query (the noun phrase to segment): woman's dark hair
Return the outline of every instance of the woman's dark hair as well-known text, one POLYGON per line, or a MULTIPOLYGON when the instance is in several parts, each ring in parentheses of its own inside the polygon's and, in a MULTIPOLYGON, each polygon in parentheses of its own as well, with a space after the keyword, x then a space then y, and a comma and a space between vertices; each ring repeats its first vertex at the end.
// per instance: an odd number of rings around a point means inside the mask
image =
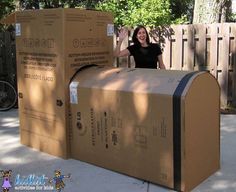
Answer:
POLYGON ((138 26, 137 26, 133 33, 132 40, 134 44, 140 44, 140 43, 137 38, 137 35, 140 29, 144 29, 146 33, 146 38, 147 44, 150 44, 150 41, 148 33, 145 27, 141 25, 140 25, 138 26))

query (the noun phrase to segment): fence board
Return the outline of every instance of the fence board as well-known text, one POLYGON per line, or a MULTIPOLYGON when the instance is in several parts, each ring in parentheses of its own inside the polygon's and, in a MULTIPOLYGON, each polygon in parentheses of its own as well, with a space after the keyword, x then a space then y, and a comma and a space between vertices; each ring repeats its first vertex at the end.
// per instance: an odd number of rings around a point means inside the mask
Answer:
POLYGON ((220 85, 221 87, 221 101, 223 106, 227 106, 228 102, 228 88, 229 70, 229 47, 230 37, 229 39, 230 26, 226 23, 221 25, 222 29, 223 39, 222 38, 223 43, 222 45, 223 47, 221 55, 222 55, 220 62, 221 63, 222 71, 222 77, 221 81, 222 81, 220 85))
MULTIPOLYGON (((117 44, 117 37, 116 32, 113 37, 113 48, 114 50, 117 44)), ((119 67, 118 64, 119 66, 119 62, 118 58, 114 58, 113 65, 113 66, 118 67, 119 67)))
POLYGON ((209 27, 211 35, 210 40, 211 40, 210 43, 210 62, 209 60, 210 70, 211 74, 215 76, 216 78, 217 74, 217 64, 218 56, 217 58, 218 50, 218 45, 217 41, 218 37, 217 38, 218 32, 218 26, 216 25, 211 25, 207 26, 209 27))
POLYGON ((12 33, 7 31, 5 32, 1 32, 0 35, 0 74, 3 75, 7 75, 16 74, 16 57, 15 44, 15 40, 13 36, 14 35, 13 31, 12 33))
MULTIPOLYGON (((233 73, 232 88, 232 102, 233 106, 236 106, 236 63, 234 62, 233 68, 233 73)), ((235 54, 234 57, 234 61, 236 60, 235 58, 235 54)), ((236 47, 235 45, 235 50, 236 48, 236 47)), ((236 43, 234 44, 236 45, 236 43)))
MULTIPOLYGON (((2 57, 0 57, 0 74, 3 74, 4 70, 3 72, 3 61, 2 57)), ((1 56, 1 53, 0 55, 1 56)))
POLYGON ((194 70, 205 70, 206 68, 206 35, 206 26, 204 25, 196 24, 198 25, 194 25, 194 26, 196 33, 196 42, 195 57, 195 61, 194 70))
POLYGON ((5 64, 7 72, 10 73, 13 71, 12 66, 11 50, 11 42, 10 33, 5 33, 5 37, 4 40, 5 40, 4 44, 6 45, 5 48, 5 57, 6 55, 5 60, 5 64))
POLYGON ((231 34, 235 34, 234 35, 232 39, 232 43, 233 41, 231 48, 231 58, 232 74, 232 103, 235 107, 236 105, 236 25, 231 25, 231 34))
POLYGON ((172 59, 171 54, 172 56, 172 44, 171 46, 172 41, 172 37, 171 35, 167 35, 165 40, 165 44, 162 46, 165 51, 165 54, 163 54, 163 61, 165 61, 165 63, 166 69, 170 69, 171 67, 172 59))
POLYGON ((184 48, 185 55, 187 55, 187 59, 186 57, 184 65, 186 67, 182 70, 192 70, 194 69, 193 65, 194 67, 194 50, 195 46, 194 35, 194 29, 192 25, 187 25, 186 31, 187 35, 187 45, 185 50, 184 48))
POLYGON ((182 56, 183 50, 182 52, 183 48, 183 27, 180 25, 176 26, 173 26, 173 31, 174 29, 175 33, 174 37, 175 41, 173 41, 172 56, 173 59, 172 60, 173 63, 171 65, 171 69, 176 70, 181 70, 182 68, 182 58, 183 60, 182 56))
POLYGON ((5 33, 1 32, 0 35, 0 48, 1 46, 0 52, 0 56, 1 60, 0 65, 0 74, 4 74, 7 73, 5 62, 7 56, 6 54, 6 50, 5 37, 5 33))

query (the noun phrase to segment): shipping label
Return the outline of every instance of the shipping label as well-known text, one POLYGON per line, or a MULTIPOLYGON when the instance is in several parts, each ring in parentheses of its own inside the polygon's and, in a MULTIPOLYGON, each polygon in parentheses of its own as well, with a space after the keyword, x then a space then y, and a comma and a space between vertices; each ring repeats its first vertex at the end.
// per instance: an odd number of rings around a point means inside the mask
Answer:
POLYGON ((78 94, 77 90, 79 83, 80 82, 73 82, 69 84, 71 85, 69 87, 70 91, 70 103, 73 104, 78 104, 78 96, 77 92, 78 94))
POLYGON ((107 27, 107 36, 113 36, 114 34, 114 24, 108 24, 107 27))
POLYGON ((21 24, 20 23, 16 23, 15 26, 15 35, 17 36, 21 36, 21 24))

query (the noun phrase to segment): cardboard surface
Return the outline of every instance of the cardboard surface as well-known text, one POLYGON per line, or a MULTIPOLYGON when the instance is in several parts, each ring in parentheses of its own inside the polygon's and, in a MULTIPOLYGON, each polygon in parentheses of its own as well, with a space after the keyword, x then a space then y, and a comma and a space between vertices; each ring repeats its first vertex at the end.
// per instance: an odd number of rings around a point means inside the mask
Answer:
POLYGON ((72 117, 72 130, 71 151, 72 157, 84 161, 129 175, 156 183, 180 191, 189 191, 196 186, 206 178, 219 169, 219 141, 219 130, 220 126, 219 121, 219 87, 216 80, 209 74, 205 72, 198 72, 194 73, 190 72, 144 69, 133 69, 101 67, 91 67, 78 73, 70 85, 70 97, 72 117))
POLYGON ((205 179, 211 174, 213 174, 216 170, 220 168, 220 128, 218 128, 220 124, 220 116, 219 118, 220 110, 220 97, 219 86, 214 82, 215 78, 207 73, 204 73, 192 80, 190 89, 185 94, 185 100, 183 101, 184 115, 184 121, 182 117, 183 128, 185 126, 185 130, 182 135, 183 139, 182 144, 184 146, 184 150, 182 158, 182 167, 186 167, 184 172, 183 179, 189 184, 184 187, 190 192, 191 186, 195 186, 205 179))
POLYGON ((43 10, 28 10, 21 12, 16 12, 15 16, 16 26, 17 74, 18 80, 19 102, 19 109, 21 136, 21 142, 28 146, 34 147, 48 153, 65 158, 69 156, 69 148, 68 141, 69 133, 68 111, 69 107, 68 103, 69 83, 71 78, 77 69, 81 66, 89 64, 106 65, 112 65, 113 58, 112 54, 113 46, 113 16, 109 13, 76 9, 47 9, 43 10))

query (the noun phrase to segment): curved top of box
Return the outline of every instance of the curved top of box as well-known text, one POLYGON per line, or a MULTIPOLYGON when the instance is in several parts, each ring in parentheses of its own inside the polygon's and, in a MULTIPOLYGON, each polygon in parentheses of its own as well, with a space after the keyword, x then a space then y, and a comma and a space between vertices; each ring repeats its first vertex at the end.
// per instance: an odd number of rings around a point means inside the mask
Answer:
MULTIPOLYGON (((80 71, 73 79, 72 82, 79 82, 79 87, 96 88, 106 90, 123 91, 141 93, 151 93, 169 95, 173 95, 176 89, 179 85, 180 81, 189 76, 184 87, 185 90, 191 85, 191 82, 195 80, 202 75, 207 76, 207 81, 213 81, 217 83, 216 79, 208 72, 192 71, 161 70, 146 69, 132 68, 123 68, 101 67, 94 67, 94 66, 80 71)), ((183 90, 182 97, 187 92, 183 90)))

